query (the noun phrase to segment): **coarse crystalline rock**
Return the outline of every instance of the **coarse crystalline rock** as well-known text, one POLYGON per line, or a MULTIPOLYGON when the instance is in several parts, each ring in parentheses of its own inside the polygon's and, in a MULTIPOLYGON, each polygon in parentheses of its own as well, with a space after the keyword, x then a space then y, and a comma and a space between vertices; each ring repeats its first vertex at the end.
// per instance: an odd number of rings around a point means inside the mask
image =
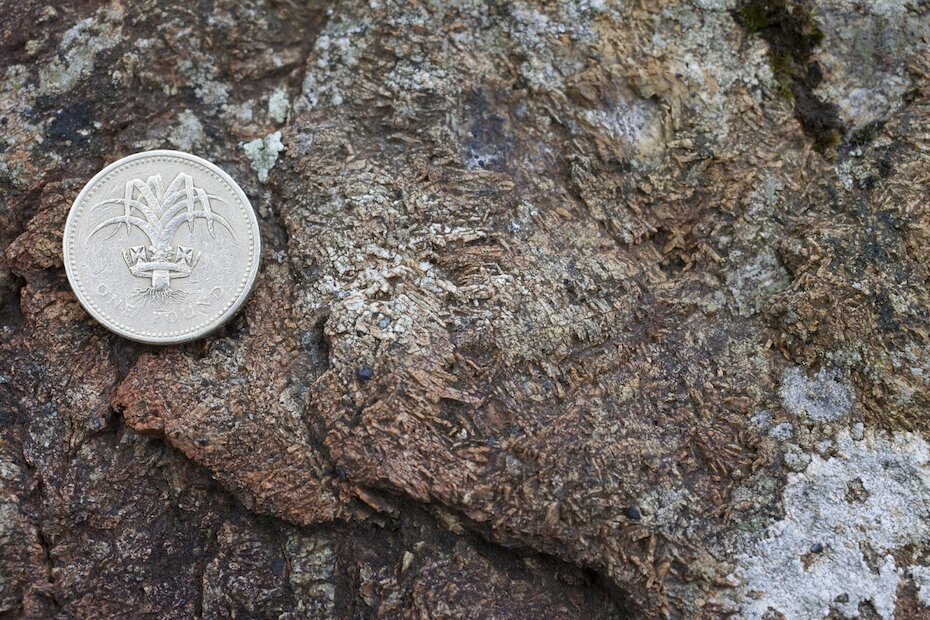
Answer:
MULTIPOLYGON (((915 617, 929 613, 930 272, 930 6, 910 0, 864 3, 788 0, 457 2, 217 0, 192 7, 166 1, 0 2, 0 576, 0 617, 526 618, 915 617), (254 290, 240 312, 218 331, 182 346, 153 347, 118 338, 85 313, 65 279, 61 237, 70 204, 97 171, 130 153, 179 148, 217 164, 241 186, 258 216, 263 255, 254 290)), ((112 261, 141 286, 162 291, 209 277, 211 236, 202 217, 156 254, 136 230, 112 261)), ((187 303, 153 292, 150 304, 187 303)))

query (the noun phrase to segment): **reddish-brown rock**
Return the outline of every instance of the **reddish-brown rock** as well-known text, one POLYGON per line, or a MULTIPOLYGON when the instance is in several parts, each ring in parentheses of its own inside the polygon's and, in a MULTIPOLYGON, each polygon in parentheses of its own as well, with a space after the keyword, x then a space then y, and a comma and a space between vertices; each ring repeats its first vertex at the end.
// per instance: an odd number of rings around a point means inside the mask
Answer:
POLYGON ((693 617, 839 614, 918 615, 930 585, 930 494, 926 444, 930 398, 930 295, 927 290, 930 187, 930 8, 919 2, 747 1, 655 2, 265 2, 67 2, 55 5, 4 2, 0 27, 0 248, 0 613, 16 617, 534 618, 693 617), (58 250, 70 201, 98 168, 131 152, 162 147, 184 149, 214 161, 240 182, 258 211, 264 244, 263 266, 253 296, 237 318, 201 342, 152 348, 119 339, 92 321, 69 290, 58 250))

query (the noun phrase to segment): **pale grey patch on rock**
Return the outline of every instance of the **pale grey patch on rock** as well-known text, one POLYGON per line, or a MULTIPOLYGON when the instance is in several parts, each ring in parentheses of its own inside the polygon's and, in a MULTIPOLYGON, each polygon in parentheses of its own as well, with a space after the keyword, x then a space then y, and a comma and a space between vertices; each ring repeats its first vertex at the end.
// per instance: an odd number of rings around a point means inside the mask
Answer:
POLYGON ((796 472, 804 471, 811 461, 811 455, 805 451, 795 443, 788 443, 785 447, 785 451, 783 457, 784 463, 789 470, 796 472))
POLYGON ((202 124, 194 113, 189 110, 185 110, 178 115, 178 123, 171 131, 168 138, 171 143, 182 151, 190 151, 194 145, 199 144, 204 138, 204 132, 202 124))
POLYGON ((883 121, 903 107, 913 79, 906 68, 908 59, 926 47, 930 26, 926 13, 915 0, 875 0, 868 2, 850 2, 846 0, 824 0, 816 5, 815 18, 825 40, 812 57, 821 69, 823 77, 815 92, 822 100, 837 104, 840 117, 851 128, 861 128, 870 123, 883 121))
POLYGON ((225 108, 223 113, 227 118, 234 119, 243 123, 250 123, 253 119, 253 101, 246 101, 238 104, 228 104, 225 108))
POLYGON ((336 561, 336 556, 329 540, 324 535, 306 535, 295 532, 288 537, 285 548, 290 567, 288 578, 295 591, 301 593, 296 606, 297 617, 333 617, 335 602, 335 589, 332 584, 336 561))
POLYGON ((229 87, 221 82, 209 79, 204 81, 195 88, 195 93, 205 104, 220 105, 225 105, 229 95, 229 87))
POLYGON ((700 110, 701 122, 705 124, 707 136, 715 140, 725 139, 730 130, 731 118, 739 113, 729 104, 731 88, 746 89, 750 97, 760 101, 765 92, 778 88, 772 73, 766 44, 759 36, 744 41, 745 51, 733 55, 730 41, 737 26, 731 14, 734 4, 731 0, 704 0, 701 11, 696 10, 692 3, 669 6, 656 14, 656 35, 641 41, 642 50, 647 56, 668 58, 667 75, 674 76, 677 82, 696 94, 687 104, 693 109, 700 110))
POLYGON ((63 34, 58 54, 46 65, 39 69, 39 94, 59 94, 70 90, 80 78, 88 74, 93 69, 95 58, 99 52, 113 48, 121 40, 124 9, 119 3, 113 3, 108 6, 100 8, 94 15, 79 22, 63 34))
POLYGON ((766 431, 771 427, 773 418, 771 412, 764 410, 760 410, 754 414, 750 419, 750 423, 752 427, 759 431, 766 431))
POLYGON ((684 521, 683 515, 686 515, 688 506, 694 501, 687 489, 681 488, 658 488, 640 498, 638 505, 642 512, 644 521, 664 530, 669 530, 684 521))
POLYGON ((793 435, 793 428, 791 424, 787 422, 783 422, 772 428, 769 432, 769 436, 777 440, 785 440, 790 439, 793 435))
POLYGON ((779 393, 786 410, 795 415, 804 416, 816 422, 830 422, 845 417, 851 411, 854 401, 853 389, 846 378, 836 370, 821 369, 812 379, 808 378, 800 367, 786 368, 782 376, 782 383, 779 393))
POLYGON ((697 6, 705 10, 711 10, 718 11, 731 10, 736 7, 736 0, 697 0, 696 2, 697 6))
POLYGON ((277 88, 269 98, 268 105, 268 114, 271 119, 280 124, 285 122, 290 108, 290 102, 288 98, 287 93, 283 88, 277 88))
POLYGON ((179 70, 195 86, 194 93, 200 101, 209 106, 215 106, 222 111, 228 103, 230 92, 230 86, 218 80, 219 72, 213 62, 213 58, 201 50, 201 39, 197 36, 189 36, 182 41, 187 49, 188 57, 180 59, 177 64, 179 70))
POLYGON ((601 127, 619 145, 635 154, 646 155, 658 150, 662 141, 663 131, 660 113, 655 104, 649 101, 632 98, 630 101, 620 101, 610 110, 585 110, 582 115, 585 120, 592 125, 601 127))
MULTIPOLYGON (((769 250, 752 257, 746 257, 742 264, 734 265, 735 269, 727 274, 727 285, 734 299, 738 315, 746 317, 756 315, 769 305, 772 296, 787 289, 791 282, 791 276, 778 259, 774 252, 769 250)), ((733 253, 738 261, 742 256, 736 255, 738 251, 733 253)))
POLYGON ((284 146, 281 141, 281 132, 277 131, 269 135, 241 145, 250 161, 252 169, 257 172, 259 181, 265 183, 271 170, 277 161, 280 152, 284 150, 284 146))
POLYGON ((908 572, 918 589, 918 600, 923 607, 930 607, 930 568, 918 565, 915 565, 910 567, 908 572))
MULTIPOLYGON (((893 619, 898 586, 903 572, 896 564, 892 553, 903 546, 924 544, 930 536, 930 451, 926 442, 917 434, 866 432, 863 441, 855 441, 847 429, 836 436, 837 455, 826 459, 814 454, 804 473, 790 475, 783 494, 784 518, 770 525, 762 535, 754 535, 745 542, 746 551, 735 556, 737 567, 731 576, 740 583, 734 603, 742 618, 764 618, 772 608, 789 618, 820 618, 834 610, 847 617, 857 617, 859 604, 868 600, 881 618, 893 619), (852 503, 845 498, 850 484, 858 481, 869 494, 852 503), (862 549, 871 549, 874 553, 871 568, 862 549), (822 545, 823 552, 814 554, 809 551, 814 544, 822 545)), ((924 579, 925 573, 918 567, 916 579, 924 579)))

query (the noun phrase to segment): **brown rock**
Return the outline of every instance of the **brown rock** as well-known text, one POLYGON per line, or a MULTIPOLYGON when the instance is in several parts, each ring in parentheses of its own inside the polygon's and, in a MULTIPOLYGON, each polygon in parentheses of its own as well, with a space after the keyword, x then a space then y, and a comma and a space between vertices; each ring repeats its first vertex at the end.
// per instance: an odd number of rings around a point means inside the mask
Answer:
MULTIPOLYGON (((875 557, 894 557, 899 584, 889 592, 833 592, 845 579, 811 571, 809 607, 798 611, 750 570, 771 561, 773 584, 789 583, 798 564, 762 544, 792 531, 781 493, 852 453, 836 443, 894 434, 918 461, 928 428, 930 326, 928 293, 930 78, 926 8, 918 3, 738 2, 403 3, 212 2, 205 5, 71 2, 49 5, 1 2, 0 153, 0 613, 16 617, 540 618, 715 617, 728 612, 841 613, 849 601, 910 617, 919 612, 918 582, 903 567, 928 565, 930 541, 919 527, 900 540, 880 532, 902 514, 876 521, 875 557), (259 212, 265 252, 254 295, 235 321, 200 342, 160 349, 123 341, 93 322, 69 291, 59 256, 63 218, 82 184, 107 161, 150 148, 181 148, 213 160, 240 181, 259 212), (276 159, 254 157, 242 144, 271 136, 285 146, 276 159)), ((818 532, 818 565, 855 572, 870 558, 830 555, 850 541, 818 532)), ((930 496, 920 475, 889 458, 889 479, 909 491, 918 521, 930 496)), ((863 481, 864 512, 882 495, 863 481)))

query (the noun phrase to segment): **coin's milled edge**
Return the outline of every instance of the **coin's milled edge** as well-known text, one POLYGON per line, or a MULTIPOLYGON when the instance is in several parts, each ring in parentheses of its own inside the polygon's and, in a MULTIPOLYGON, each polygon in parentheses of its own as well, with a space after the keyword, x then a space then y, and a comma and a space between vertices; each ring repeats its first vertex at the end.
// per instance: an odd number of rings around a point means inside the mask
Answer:
POLYGON ((254 209, 241 187, 227 173, 211 162, 192 154, 170 150, 153 150, 133 154, 113 162, 102 169, 89 180, 71 205, 64 228, 62 243, 65 268, 70 285, 82 307, 97 321, 118 335, 134 341, 150 344, 178 344, 198 339, 219 328, 235 315, 249 296, 254 286, 260 264, 261 250, 260 232, 254 209), (250 268, 242 280, 237 295, 218 315, 189 330, 165 334, 141 332, 128 327, 111 318, 92 302, 76 272, 73 248, 75 241, 74 226, 83 208, 83 203, 92 192, 92 188, 103 179, 125 165, 132 165, 136 160, 160 157, 171 159, 182 159, 204 168, 223 182, 236 197, 250 225, 248 230, 250 243, 249 254, 250 268))

